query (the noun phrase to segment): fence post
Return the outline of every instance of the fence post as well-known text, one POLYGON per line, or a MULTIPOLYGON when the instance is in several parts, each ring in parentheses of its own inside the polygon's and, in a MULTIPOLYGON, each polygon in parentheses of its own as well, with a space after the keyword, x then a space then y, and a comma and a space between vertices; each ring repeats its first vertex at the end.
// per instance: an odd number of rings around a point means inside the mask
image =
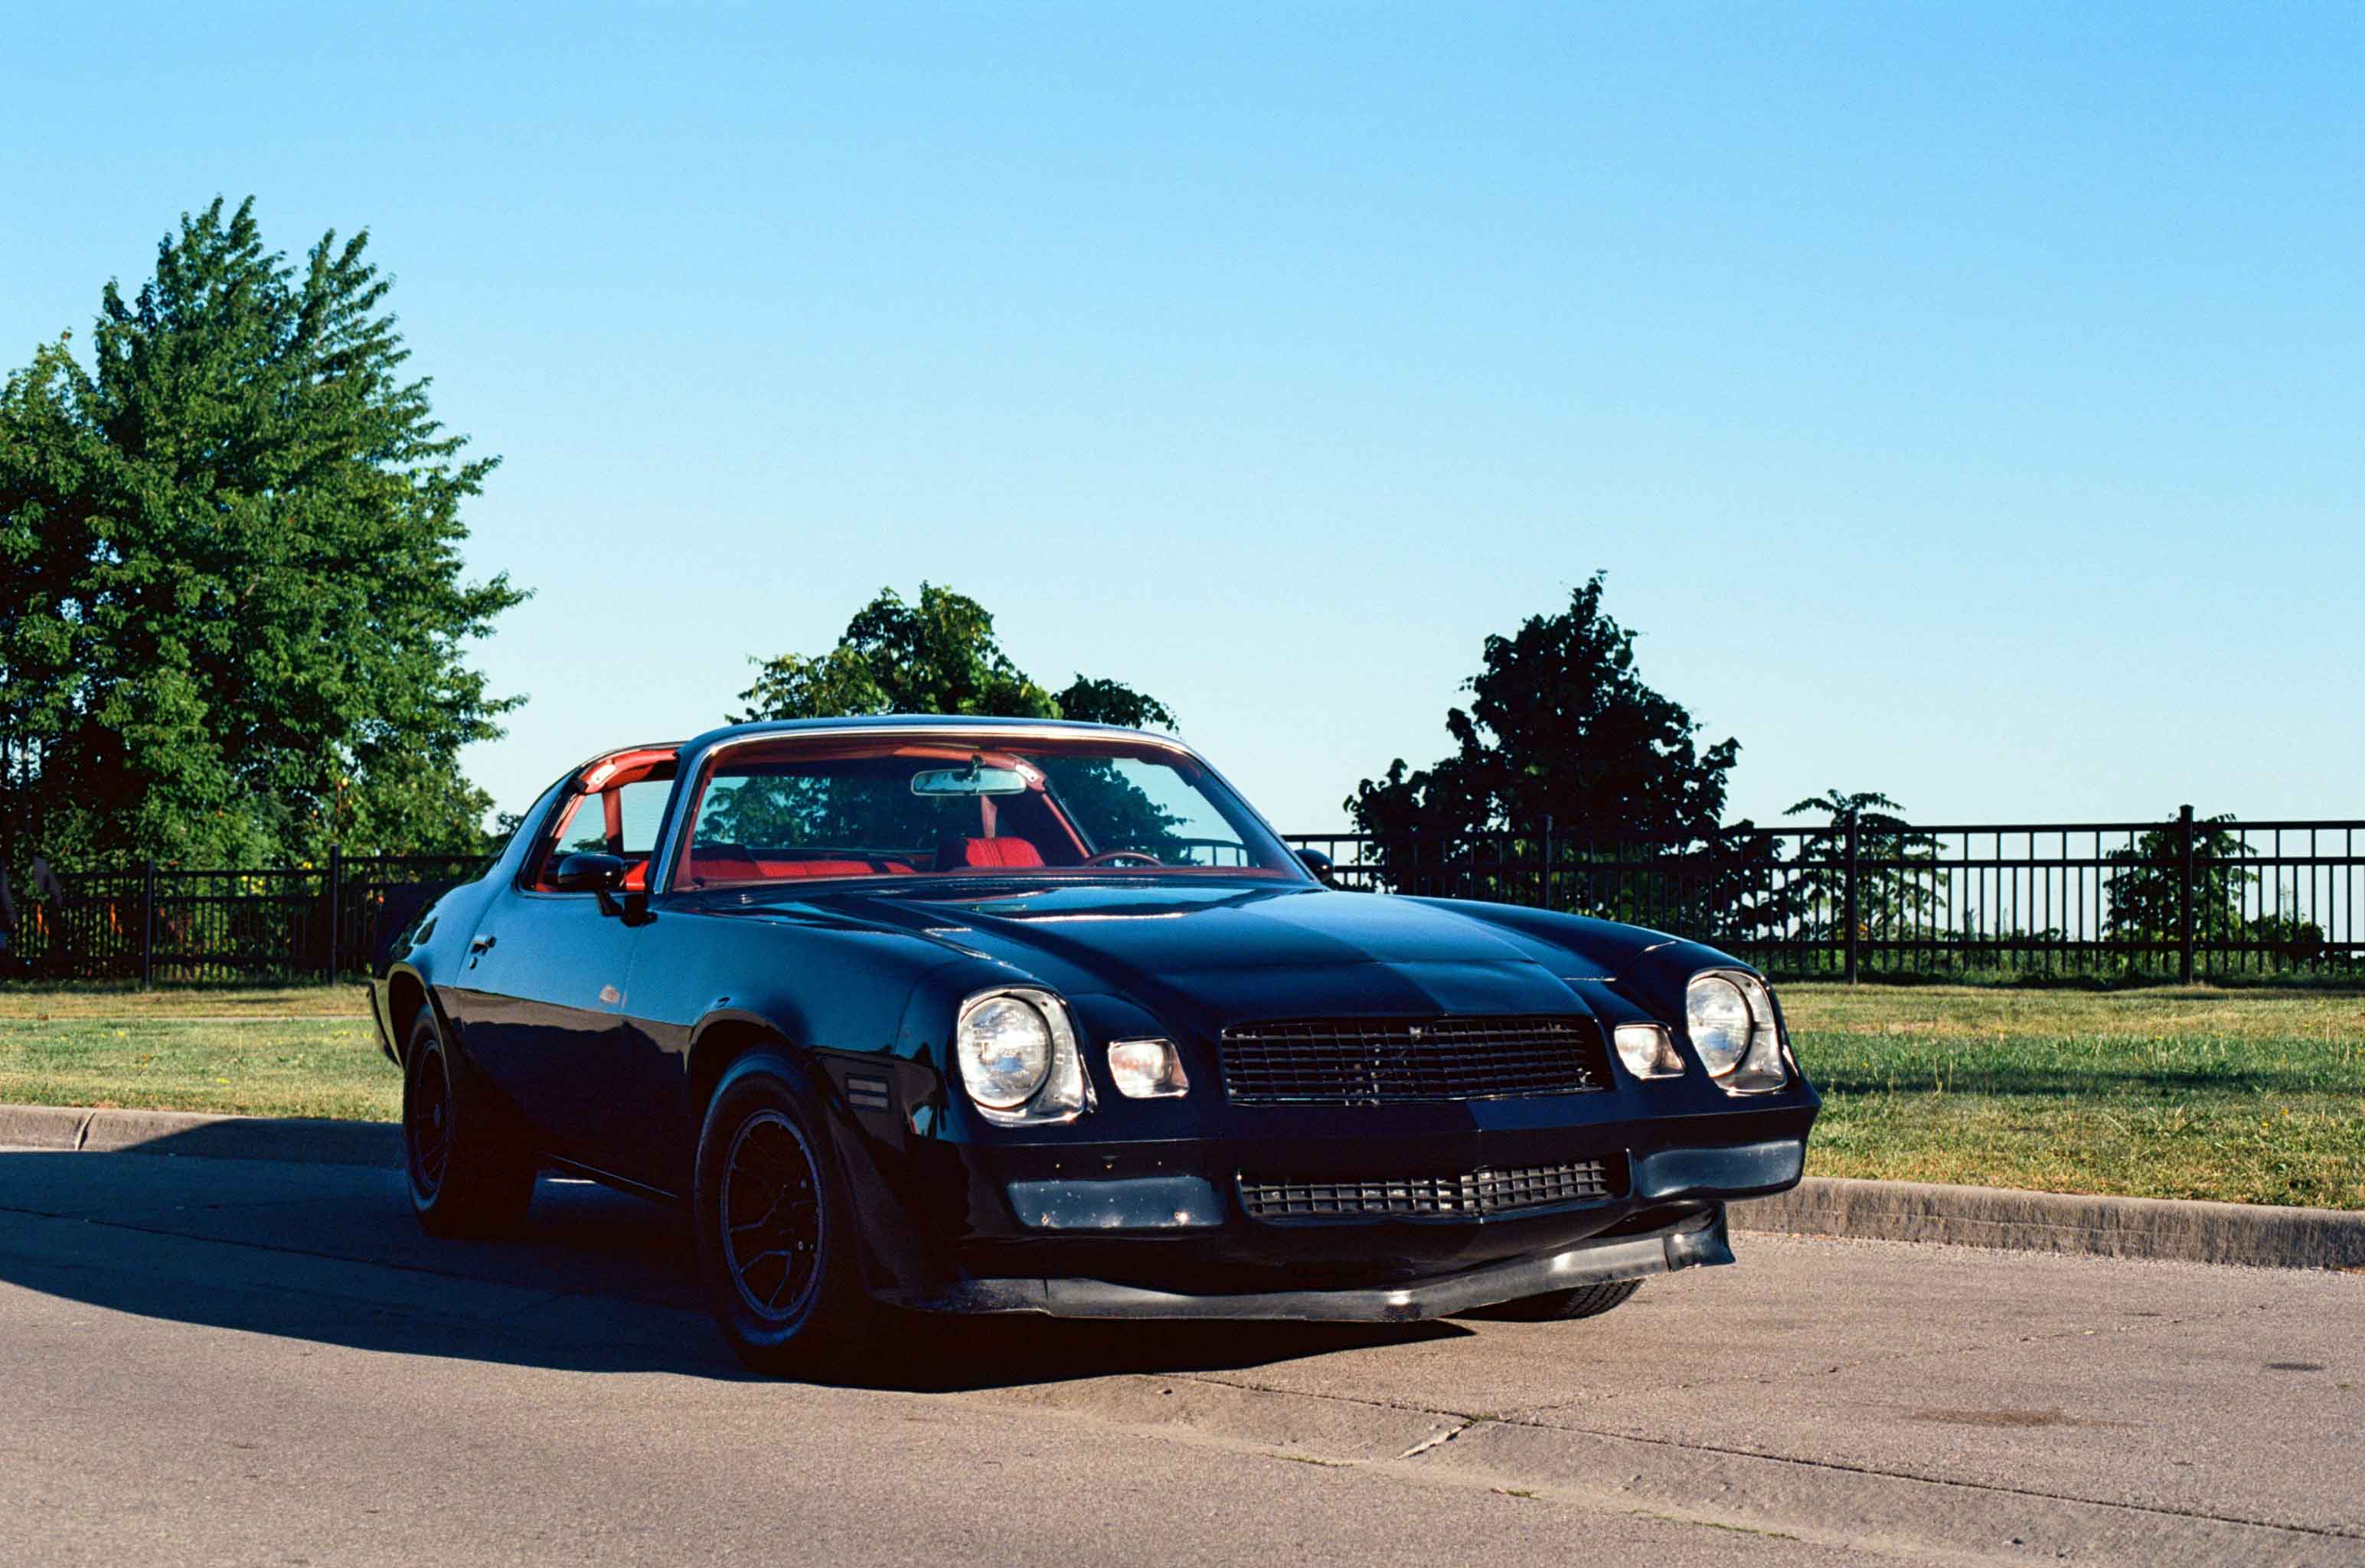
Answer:
POLYGON ((152 987, 155 926, 156 882, 157 868, 153 857, 144 860, 140 959, 140 983, 143 991, 152 987))
POLYGON ((2179 819, 2181 861, 2179 906, 2180 946, 2179 975, 2180 983, 2191 985, 2195 980, 2195 825, 2193 807, 2188 803, 2180 807, 2179 819))
POLYGON ((1552 908, 1552 880, 1555 840, 1553 813, 1547 812, 1544 819, 1542 843, 1542 868, 1540 907, 1549 910, 1552 908))
POLYGON ((1844 973, 1845 981, 1850 984, 1857 983, 1859 968, 1859 911, 1858 880, 1859 836, 1855 814, 1850 813, 1846 831, 1844 894, 1844 916, 1845 926, 1844 973))
POLYGON ((341 924, 342 880, 342 844, 331 846, 326 878, 328 902, 326 924, 327 946, 324 967, 324 979, 333 981, 341 971, 341 924))

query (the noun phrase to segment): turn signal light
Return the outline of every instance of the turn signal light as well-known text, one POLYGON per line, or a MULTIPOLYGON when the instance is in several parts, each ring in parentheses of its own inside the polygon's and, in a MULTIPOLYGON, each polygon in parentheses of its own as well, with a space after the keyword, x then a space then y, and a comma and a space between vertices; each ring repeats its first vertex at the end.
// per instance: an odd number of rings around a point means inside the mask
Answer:
POLYGON ((1108 1048, 1108 1061, 1112 1078, 1120 1092, 1126 1097, 1143 1099, 1182 1096, 1188 1090, 1188 1081, 1174 1046, 1164 1038, 1112 1042, 1108 1048))
POLYGON ((1641 1079, 1673 1077, 1682 1075, 1686 1066, 1674 1048, 1670 1034, 1664 1026, 1653 1024, 1620 1024, 1614 1030, 1614 1043, 1620 1059, 1631 1073, 1641 1079))

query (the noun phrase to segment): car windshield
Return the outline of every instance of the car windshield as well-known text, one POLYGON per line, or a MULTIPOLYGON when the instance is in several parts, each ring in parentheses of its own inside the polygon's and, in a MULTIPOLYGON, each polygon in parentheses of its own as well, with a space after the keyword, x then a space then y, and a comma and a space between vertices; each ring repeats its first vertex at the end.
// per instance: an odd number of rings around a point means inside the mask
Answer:
POLYGON ((672 886, 689 889, 792 879, 1003 876, 1216 876, 1300 879, 1295 857, 1218 780, 1185 752, 1149 741, 1085 733, 1054 738, 1023 734, 852 736, 824 732, 734 745, 721 752, 700 786, 688 847, 672 886))

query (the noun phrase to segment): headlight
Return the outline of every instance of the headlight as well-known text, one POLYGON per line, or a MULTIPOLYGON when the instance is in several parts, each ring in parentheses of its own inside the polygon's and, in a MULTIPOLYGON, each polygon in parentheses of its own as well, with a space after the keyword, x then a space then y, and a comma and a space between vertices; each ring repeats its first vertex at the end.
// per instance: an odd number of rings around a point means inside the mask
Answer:
POLYGON ((1687 1031, 1695 1050, 1712 1080, 1730 1093, 1758 1092, 1782 1088, 1789 1079, 1770 993, 1758 977, 1736 970, 1716 970, 1695 975, 1688 985, 1686 999, 1687 1031))
POLYGON ((963 1015, 958 1035, 958 1049, 964 1080, 973 1101, 994 1109, 1015 1109, 1032 1098, 1048 1076, 1054 1045, 1048 1021, 1037 1008, 1014 995, 996 995, 978 1002, 963 1015))
POLYGON ((1026 988, 982 992, 963 1004, 955 1032, 955 1054, 968 1095, 988 1120, 1002 1124, 1069 1120, 1090 1106, 1090 1090, 1082 1072, 1075 1036, 1063 1002, 1048 992, 1026 988))
POLYGON ((1718 973, 1695 977, 1687 991, 1687 1025, 1693 1047, 1711 1076, 1720 1078, 1734 1070, 1747 1053, 1753 1025, 1747 998, 1733 979, 1718 973))

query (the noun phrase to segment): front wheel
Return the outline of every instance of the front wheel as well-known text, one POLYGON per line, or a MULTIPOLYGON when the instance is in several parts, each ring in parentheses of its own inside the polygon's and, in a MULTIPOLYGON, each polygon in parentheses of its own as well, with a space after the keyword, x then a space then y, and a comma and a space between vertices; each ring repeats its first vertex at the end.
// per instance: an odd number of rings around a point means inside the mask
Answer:
POLYGON ((807 1080, 792 1064, 768 1053, 734 1065, 718 1088, 706 1114, 696 1153, 694 1196, 701 1280, 718 1327, 736 1356, 752 1370, 774 1375, 808 1374, 824 1369, 856 1339, 864 1303, 856 1276, 856 1243, 845 1190, 807 1080))
POLYGON ((1604 1314, 1625 1303, 1638 1292, 1642 1282, 1625 1279, 1552 1292, 1490 1306, 1471 1316, 1510 1321, 1541 1322, 1581 1319, 1604 1314))

